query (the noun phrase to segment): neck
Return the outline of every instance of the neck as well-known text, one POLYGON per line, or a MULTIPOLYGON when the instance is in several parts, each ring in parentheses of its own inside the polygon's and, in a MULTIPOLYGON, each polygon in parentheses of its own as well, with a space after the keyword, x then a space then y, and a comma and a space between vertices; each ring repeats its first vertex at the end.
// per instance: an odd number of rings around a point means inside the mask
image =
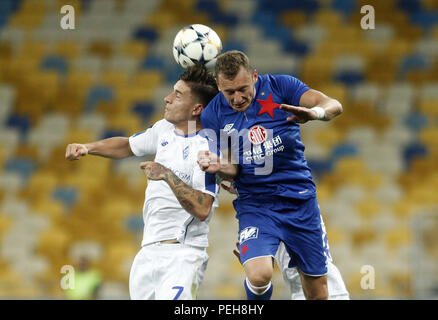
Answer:
POLYGON ((200 119, 192 119, 194 120, 190 120, 182 122, 178 124, 175 124, 175 131, 179 134, 183 135, 187 135, 192 134, 202 129, 202 125, 201 124, 200 119))

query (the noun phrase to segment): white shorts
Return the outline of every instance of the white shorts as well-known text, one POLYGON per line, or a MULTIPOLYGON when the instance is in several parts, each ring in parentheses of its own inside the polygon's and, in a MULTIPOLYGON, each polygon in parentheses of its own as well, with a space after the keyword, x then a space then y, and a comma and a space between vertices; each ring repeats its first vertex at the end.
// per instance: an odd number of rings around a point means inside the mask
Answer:
POLYGON ((129 286, 130 296, 132 300, 191 300, 196 299, 196 295, 199 287, 203 279, 209 257, 204 248, 200 248, 179 244, 169 244, 155 243, 149 245, 143 246, 135 258, 130 271, 129 286))
MULTIPOLYGON (((305 298, 302 287, 300 275, 295 267, 289 268, 288 266, 290 258, 285 247, 284 243, 280 242, 280 244, 275 257, 279 267, 282 272, 284 280, 291 290, 291 300, 304 300, 305 298)), ((327 265, 328 271, 327 275, 328 299, 331 300, 349 300, 350 297, 340 273, 336 266, 329 260, 327 265)))

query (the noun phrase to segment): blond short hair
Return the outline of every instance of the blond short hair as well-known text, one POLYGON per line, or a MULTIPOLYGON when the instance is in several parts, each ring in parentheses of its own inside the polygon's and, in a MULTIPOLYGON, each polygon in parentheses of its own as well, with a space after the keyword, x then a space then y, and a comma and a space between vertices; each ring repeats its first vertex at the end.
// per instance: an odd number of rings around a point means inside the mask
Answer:
POLYGON ((233 51, 228 51, 218 56, 215 67, 215 73, 216 79, 220 73, 228 79, 234 79, 240 70, 240 66, 244 68, 250 72, 252 69, 249 63, 249 59, 243 52, 236 50, 231 50, 233 51))

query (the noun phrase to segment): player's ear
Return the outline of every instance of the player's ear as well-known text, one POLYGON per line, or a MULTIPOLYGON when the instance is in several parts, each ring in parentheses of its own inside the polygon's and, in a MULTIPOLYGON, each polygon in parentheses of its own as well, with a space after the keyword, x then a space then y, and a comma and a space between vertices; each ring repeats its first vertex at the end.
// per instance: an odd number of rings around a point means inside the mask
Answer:
POLYGON ((196 104, 193 110, 192 115, 195 116, 199 116, 203 110, 204 108, 205 107, 201 104, 196 104))
POLYGON ((256 69, 254 69, 252 75, 254 83, 256 83, 258 79, 258 73, 256 69))

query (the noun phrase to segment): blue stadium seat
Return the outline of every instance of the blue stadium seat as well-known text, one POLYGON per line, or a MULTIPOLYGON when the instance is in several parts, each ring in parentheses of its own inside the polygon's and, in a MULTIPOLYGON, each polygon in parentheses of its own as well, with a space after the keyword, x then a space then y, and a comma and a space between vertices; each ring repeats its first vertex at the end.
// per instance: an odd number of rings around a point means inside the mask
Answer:
POLYGON ((211 16, 211 21, 215 24, 220 24, 224 25, 228 27, 232 27, 238 24, 238 16, 236 15, 223 13, 221 12, 216 12, 215 14, 211 16))
POLYGON ((259 11, 264 11, 269 10, 275 12, 276 14, 280 14, 286 11, 294 11, 298 10, 310 15, 315 13, 319 8, 319 2, 316 0, 290 0, 286 1, 282 0, 263 0, 259 2, 259 11))
POLYGON ((49 55, 44 58, 41 63, 40 66, 43 70, 53 70, 57 71, 60 75, 64 75, 66 74, 68 70, 68 66, 67 62, 65 58, 61 56, 49 55))
POLYGON ((420 11, 422 7, 421 2, 420 0, 400 0, 396 3, 396 7, 401 10, 408 14, 412 14, 412 13, 420 11))
POLYGON ((101 139, 105 139, 118 136, 127 136, 125 131, 121 130, 119 130, 109 129, 105 131, 100 138, 101 139))
POLYGON ((247 48, 244 43, 237 41, 227 41, 223 43, 223 48, 222 52, 224 52, 232 50, 238 50, 244 52, 248 51, 247 50, 247 48))
POLYGON ((346 19, 348 19, 351 15, 355 11, 357 7, 357 3, 355 1, 351 0, 333 0, 331 6, 334 10, 338 12, 346 19))
POLYGON ((36 165, 34 161, 32 159, 25 157, 21 157, 17 158, 13 158, 6 162, 4 168, 5 171, 9 171, 18 173, 19 174, 24 178, 22 179, 28 180, 30 176, 34 171, 36 169, 36 165))
POLYGON ((29 117, 25 115, 20 115, 12 112, 6 122, 6 126, 16 128, 19 130, 20 134, 20 138, 23 142, 25 140, 29 129, 31 124, 30 121, 29 117))
POLYGON ((164 62, 162 57, 152 56, 148 56, 140 63, 139 67, 140 69, 159 70, 165 70, 166 67, 165 62, 164 62))
POLYGON ((132 108, 132 111, 139 116, 143 118, 143 120, 147 119, 155 112, 155 108, 153 104, 146 102, 136 102, 132 108))
POLYGON ((405 147, 403 151, 403 157, 405 170, 408 170, 411 166, 411 164, 414 159, 426 156, 428 154, 428 150, 427 147, 422 144, 418 142, 413 142, 405 147))
POLYGON ((345 70, 335 74, 334 79, 336 81, 344 84, 347 86, 354 86, 364 81, 364 76, 362 72, 353 70, 345 70))
POLYGON ((133 32, 133 38, 139 40, 141 40, 152 43, 156 41, 158 37, 158 33, 157 32, 154 28, 145 26, 142 26, 138 28, 133 32))
POLYGON ((115 95, 112 88, 109 86, 95 85, 97 86, 94 86, 90 89, 86 99, 85 106, 85 111, 90 111, 94 110, 94 109, 99 102, 106 101, 110 101, 114 99, 115 95))
POLYGON ((60 201, 66 208, 66 209, 70 209, 76 202, 78 198, 78 192, 76 188, 70 187, 57 187, 52 193, 52 197, 56 200, 60 201))
POLYGON ((4 0, 0 1, 0 29, 6 24, 13 13, 18 9, 21 4, 21 0, 4 0))
POLYGON ((220 11, 219 7, 216 1, 212 0, 199 0, 195 5, 195 9, 198 11, 202 12, 206 12, 209 14, 215 14, 215 13, 220 11))
POLYGON ((414 132, 418 132, 419 131, 428 125, 428 121, 427 117, 419 112, 418 112, 413 111, 408 114, 407 114, 405 118, 404 123, 408 128, 414 132))
POLYGON ((348 143, 343 143, 336 145, 333 149, 331 156, 331 161, 335 162, 338 158, 351 156, 355 156, 358 154, 358 150, 356 146, 354 144, 348 143))
POLYGON ((311 49, 310 46, 303 41, 295 39, 291 37, 286 41, 282 42, 283 46, 283 49, 287 52, 292 53, 296 55, 301 57, 307 55, 311 49))
POLYGON ((136 214, 126 218, 125 222, 125 226, 129 231, 135 235, 141 234, 143 230, 144 226, 143 218, 141 213, 136 213, 136 214))
POLYGON ((429 59, 425 56, 418 54, 412 54, 403 58, 401 62, 400 63, 398 70, 398 77, 403 78, 411 71, 414 70, 426 70, 430 67, 430 63, 429 59))
POLYGON ((434 11, 426 11, 420 10, 420 11, 413 13, 410 20, 413 25, 417 25, 421 27, 426 31, 428 31, 432 29, 437 25, 438 25, 438 12, 434 11))

